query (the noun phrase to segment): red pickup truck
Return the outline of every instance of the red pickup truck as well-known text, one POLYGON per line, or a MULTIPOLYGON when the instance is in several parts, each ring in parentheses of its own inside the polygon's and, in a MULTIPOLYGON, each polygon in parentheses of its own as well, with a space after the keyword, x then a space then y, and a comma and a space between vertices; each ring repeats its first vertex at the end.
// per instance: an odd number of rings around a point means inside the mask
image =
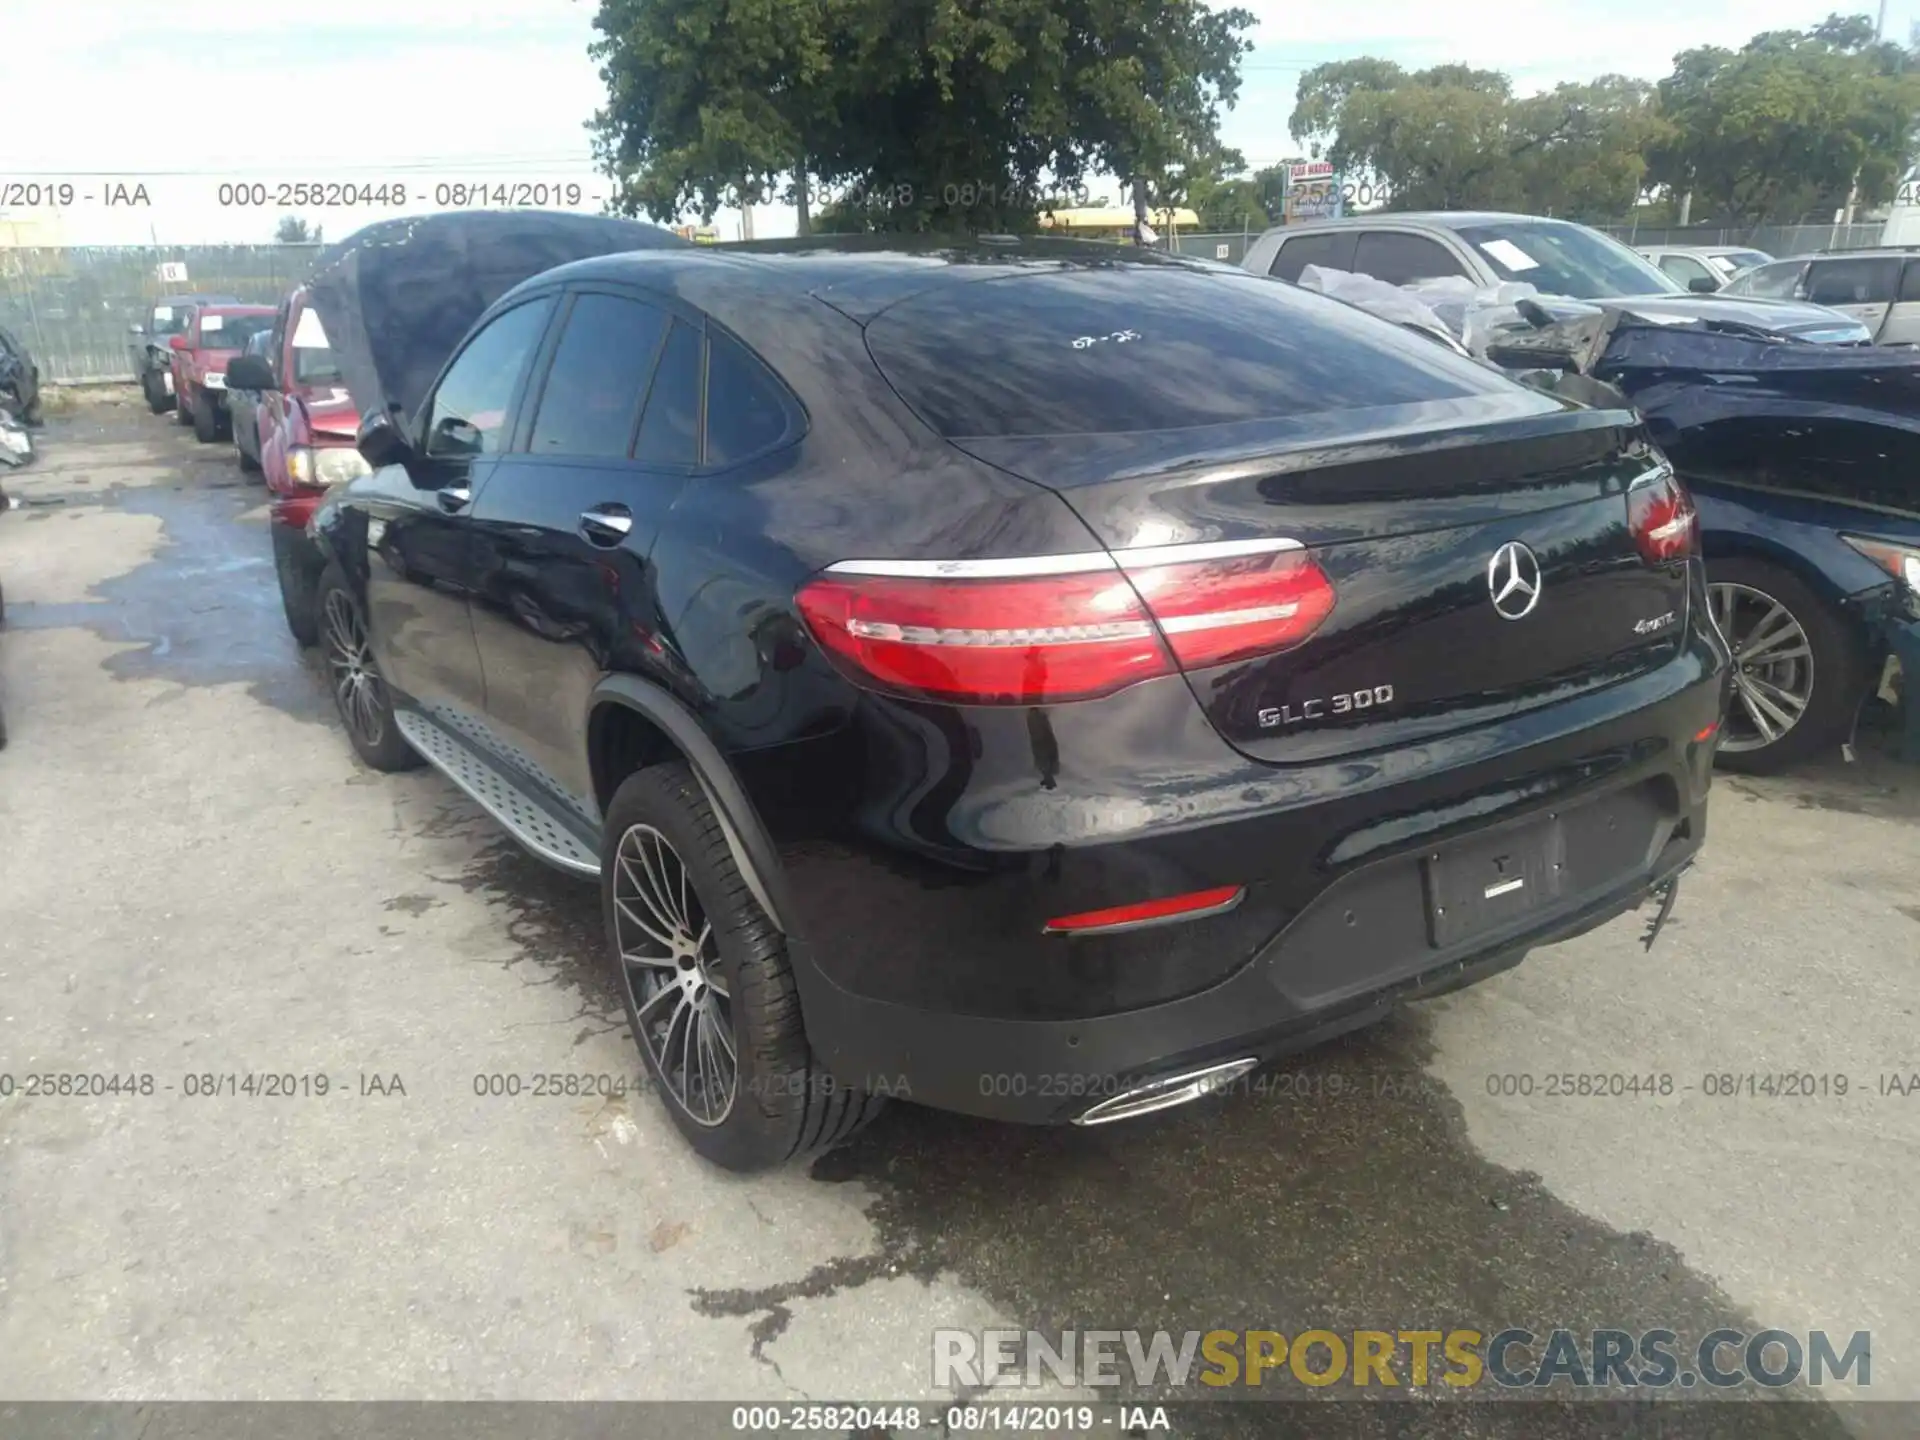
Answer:
POLYGON ((168 337, 177 419, 181 425, 192 425, 199 440, 210 443, 226 435, 229 425, 225 394, 227 368, 252 335, 270 326, 275 312, 270 306, 237 305, 208 305, 196 310, 185 332, 168 337))
POLYGON ((305 533, 308 520, 330 487, 368 472, 369 467, 353 445, 360 418, 318 313, 310 308, 305 287, 294 290, 271 316, 272 332, 264 355, 238 356, 228 369, 227 383, 234 389, 258 392, 257 417, 260 465, 270 494, 271 536, 286 618, 295 639, 305 646, 317 642, 315 599, 321 557, 305 533))

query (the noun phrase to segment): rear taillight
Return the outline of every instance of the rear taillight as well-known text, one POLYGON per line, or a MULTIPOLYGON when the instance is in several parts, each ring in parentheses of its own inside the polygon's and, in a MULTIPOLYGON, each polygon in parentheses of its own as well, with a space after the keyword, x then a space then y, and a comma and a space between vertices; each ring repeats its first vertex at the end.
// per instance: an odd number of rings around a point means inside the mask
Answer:
POLYGON ((1628 523, 1636 545, 1645 560, 1657 564, 1682 559, 1698 552, 1698 517, 1692 498, 1671 471, 1663 468, 1632 484, 1627 493, 1628 523))
POLYGON ((1325 574, 1294 541, 1251 541, 970 562, 842 562, 805 584, 796 599, 810 630, 836 663, 860 683, 895 692, 975 703, 1028 703, 1097 698, 1150 678, 1283 650, 1310 636, 1332 608, 1335 593, 1325 574))

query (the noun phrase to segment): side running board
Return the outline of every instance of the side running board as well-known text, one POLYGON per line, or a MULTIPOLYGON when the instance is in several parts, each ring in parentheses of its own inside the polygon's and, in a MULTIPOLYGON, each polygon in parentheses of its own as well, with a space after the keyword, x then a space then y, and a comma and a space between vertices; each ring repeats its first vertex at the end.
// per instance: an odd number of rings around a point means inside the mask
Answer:
POLYGON ((395 708, 395 721, 408 743, 538 858, 573 874, 596 877, 601 873, 597 848, 589 837, 553 811, 550 805, 506 776, 476 748, 421 710, 395 708))

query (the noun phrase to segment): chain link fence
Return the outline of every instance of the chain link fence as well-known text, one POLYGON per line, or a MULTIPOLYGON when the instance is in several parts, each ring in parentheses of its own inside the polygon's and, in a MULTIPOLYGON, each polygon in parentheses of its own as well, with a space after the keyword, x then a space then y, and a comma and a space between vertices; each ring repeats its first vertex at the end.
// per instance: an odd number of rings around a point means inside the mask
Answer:
POLYGON ((45 383, 130 380, 129 326, 144 322, 154 300, 163 295, 200 292, 226 294, 247 302, 275 304, 308 277, 321 247, 311 243, 237 246, 0 248, 0 322, 32 351, 45 383))
POLYGON ((1596 227, 1636 248, 1659 246, 1735 246, 1755 249, 1783 258, 1824 250, 1865 248, 1879 245, 1884 228, 1884 221, 1851 224, 1808 224, 1723 227, 1701 226, 1657 228, 1616 225, 1596 227))

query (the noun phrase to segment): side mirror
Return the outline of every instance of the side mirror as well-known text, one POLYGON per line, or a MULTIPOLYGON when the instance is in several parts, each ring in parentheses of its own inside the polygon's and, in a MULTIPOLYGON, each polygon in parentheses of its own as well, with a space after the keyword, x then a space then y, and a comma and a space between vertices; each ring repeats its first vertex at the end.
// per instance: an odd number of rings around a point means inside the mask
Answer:
POLYGON ((270 391, 277 388, 271 369, 263 357, 250 354, 242 354, 229 361, 226 370, 226 383, 229 390, 270 391))
POLYGON ((176 334, 168 337, 169 348, 175 351, 186 351, 190 348, 187 337, 183 334, 176 334))
POLYGON ((1688 288, 1691 293, 1704 294, 1716 293, 1720 287, 1718 283, 1712 277, 1696 276, 1689 281, 1688 288))
POLYGON ((389 465, 406 465, 413 459, 413 448, 394 416, 376 411, 367 415, 362 421, 356 437, 356 448, 369 465, 377 469, 389 465))
POLYGON ((442 418, 428 441, 430 453, 456 459, 480 454, 484 444, 480 430, 462 417, 450 415, 442 418))

